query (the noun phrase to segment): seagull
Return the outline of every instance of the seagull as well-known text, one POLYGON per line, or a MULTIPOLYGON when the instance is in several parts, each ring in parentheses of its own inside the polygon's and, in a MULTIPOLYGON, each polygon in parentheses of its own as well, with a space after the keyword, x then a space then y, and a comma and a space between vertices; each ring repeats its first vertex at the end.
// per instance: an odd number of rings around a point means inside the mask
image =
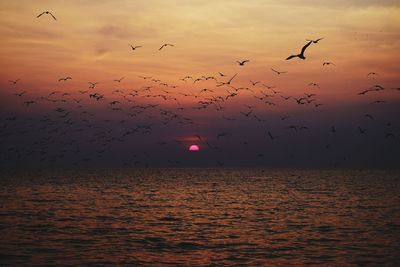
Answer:
POLYGON ((371 72, 366 75, 369 76, 375 75, 379 76, 379 74, 375 72, 371 72))
POLYGON ((239 112, 242 114, 247 117, 249 117, 249 116, 253 111, 254 110, 250 110, 250 111, 246 113, 247 112, 239 112))
POLYGON ((242 61, 235 61, 241 66, 242 66, 247 62, 249 62, 249 60, 244 60, 242 61))
POLYGON ((231 81, 236 77, 237 73, 234 75, 233 76, 228 82, 222 82, 218 85, 216 86, 218 87, 224 85, 230 85, 231 81))
POLYGON ((38 18, 45 14, 51 15, 54 20, 57 20, 55 16, 50 12, 49 11, 45 11, 43 12, 36 17, 38 18))
POLYGON ((88 87, 94 89, 95 87, 99 82, 93 82, 95 83, 91 82, 87 82, 91 85, 88 87))
POLYGON ((20 97, 26 93, 26 91, 24 91, 20 93, 16 93, 13 95, 19 96, 20 97))
POLYGON ((295 55, 291 55, 285 59, 288 60, 289 60, 293 58, 298 57, 301 59, 305 60, 307 58, 304 55, 304 53, 308 46, 310 46, 313 41, 309 41, 306 45, 305 44, 301 50, 300 54, 295 55))
POLYGON ((323 66, 327 65, 327 66, 331 65, 336 66, 334 63, 330 62, 323 62, 322 66, 323 64, 323 66))
POLYGON ((253 86, 254 86, 258 84, 259 83, 261 82, 259 81, 255 81, 255 82, 251 80, 250 81, 253 86))
POLYGON ((368 129, 364 129, 359 126, 358 127, 358 128, 361 134, 364 134, 367 130, 368 129))
POLYGON ((165 47, 169 46, 174 47, 174 45, 172 44, 166 44, 168 43, 164 44, 157 50, 161 50, 165 47))
POLYGON ((315 83, 316 82, 312 82, 307 85, 309 86, 315 86, 320 87, 319 84, 315 83))
POLYGON ((21 79, 18 79, 14 80, 9 80, 9 82, 14 84, 14 85, 21 79))
POLYGON ((134 46, 130 44, 130 46, 132 50, 137 50, 135 49, 140 48, 143 46, 134 46))
POLYGON ((305 40, 307 41, 311 41, 313 43, 317 43, 321 40, 325 38, 319 38, 315 40, 309 39, 305 40))
POLYGON ((370 114, 365 114, 365 118, 366 117, 372 120, 374 119, 372 115, 370 114))
POLYGON ((285 73, 287 73, 287 71, 278 71, 272 68, 271 69, 271 70, 279 75, 285 73))
POLYGON ((269 136, 271 140, 275 140, 276 139, 280 137, 278 136, 273 136, 270 132, 269 130, 268 132, 268 136, 269 136))
POLYGON ((125 78, 123 77, 119 79, 114 79, 113 81, 121 83, 120 82, 125 78))
POLYGON ((68 77, 58 79, 58 82, 62 81, 66 81, 70 79, 71 80, 73 79, 69 76, 66 76, 68 77))

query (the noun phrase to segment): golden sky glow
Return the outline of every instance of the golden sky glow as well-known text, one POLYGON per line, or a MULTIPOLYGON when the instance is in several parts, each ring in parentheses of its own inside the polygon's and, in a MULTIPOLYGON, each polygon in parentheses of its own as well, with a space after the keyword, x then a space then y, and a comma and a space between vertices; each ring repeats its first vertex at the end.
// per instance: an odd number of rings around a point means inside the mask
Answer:
MULTIPOLYGON (((323 89, 322 94, 340 98, 340 92, 356 91, 371 85, 365 76, 371 71, 379 73, 376 83, 384 83, 388 86, 397 86, 399 82, 400 42, 400 8, 396 1, 268 1, 261 0, 247 1, 175 1, 125 1, 98 0, 94 1, 0 1, 0 32, 2 39, 0 54, 2 88, 8 86, 7 80, 21 78, 21 85, 34 88, 37 93, 50 90, 56 86, 58 78, 69 75, 75 79, 67 85, 73 88, 87 88, 87 81, 100 81, 99 89, 106 91, 113 79, 125 77, 125 87, 133 88, 140 86, 138 75, 149 75, 178 86, 178 92, 186 91, 179 79, 185 76, 218 75, 219 70, 229 75, 240 72, 235 85, 249 86, 248 79, 259 80, 267 84, 272 84, 289 94, 304 91, 310 82, 318 82, 323 89), (297 53, 305 43, 305 39, 324 37, 320 44, 312 45, 306 52, 307 60, 284 60, 289 54, 297 53), (50 10, 59 19, 55 22, 49 16, 35 17, 44 10, 50 10), (279 77, 271 71, 270 67, 290 72, 284 77, 279 77), (238 67, 235 60, 250 59, 250 63, 243 67, 238 67), (323 61, 333 61, 338 67, 322 68, 323 61), (164 42, 173 43, 175 47, 157 51, 164 42), (136 51, 130 49, 129 44, 144 46, 136 51)), ((198 88, 213 87, 203 84, 198 88)))

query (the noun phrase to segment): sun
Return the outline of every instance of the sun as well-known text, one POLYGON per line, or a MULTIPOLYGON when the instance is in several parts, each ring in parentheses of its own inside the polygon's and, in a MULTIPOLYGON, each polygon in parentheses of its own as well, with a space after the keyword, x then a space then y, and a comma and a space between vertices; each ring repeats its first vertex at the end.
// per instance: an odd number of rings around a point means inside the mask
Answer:
POLYGON ((190 145, 189 150, 190 151, 199 151, 200 149, 201 148, 197 145, 190 145))

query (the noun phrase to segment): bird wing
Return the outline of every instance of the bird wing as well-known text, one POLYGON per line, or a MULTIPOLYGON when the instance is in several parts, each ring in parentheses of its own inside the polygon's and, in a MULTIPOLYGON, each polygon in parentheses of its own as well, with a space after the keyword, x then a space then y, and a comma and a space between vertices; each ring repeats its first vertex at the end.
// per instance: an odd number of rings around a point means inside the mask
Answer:
POLYGON ((52 19, 57 20, 55 16, 50 12, 48 13, 54 18, 52 19))
POLYGON ((307 47, 311 45, 312 41, 310 41, 305 45, 304 45, 301 51, 301 54, 304 55, 304 53, 307 48, 307 47))
POLYGON ((43 12, 37 16, 37 18, 41 17, 44 13, 45 15, 45 12, 43 12))
POLYGON ((234 75, 233 76, 228 82, 229 83, 236 77, 237 73, 234 75))
POLYGON ((290 55, 290 56, 285 59, 288 60, 289 60, 293 58, 297 57, 297 55, 290 55))

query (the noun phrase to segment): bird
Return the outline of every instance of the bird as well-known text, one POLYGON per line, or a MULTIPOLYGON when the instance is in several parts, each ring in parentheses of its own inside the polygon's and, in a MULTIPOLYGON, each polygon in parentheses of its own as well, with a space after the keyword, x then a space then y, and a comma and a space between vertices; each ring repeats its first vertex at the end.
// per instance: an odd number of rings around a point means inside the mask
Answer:
POLYGON ((45 11, 43 12, 36 17, 39 18, 43 15, 45 14, 50 15, 51 15, 51 17, 55 20, 57 20, 55 16, 50 12, 49 11, 45 11))
POLYGON ((377 104, 386 103, 386 101, 381 100, 377 100, 370 103, 373 104, 377 104))
POLYGON ((313 82, 312 82, 307 85, 309 86, 315 86, 320 87, 317 83, 313 82))
POLYGON ((278 75, 285 73, 287 73, 287 71, 278 71, 272 68, 270 69, 278 75))
POLYGON ((334 63, 330 62, 323 62, 322 66, 323 64, 323 66, 327 66, 331 65, 336 66, 334 63))
POLYGON ((13 95, 19 96, 20 97, 26 93, 26 91, 24 91, 20 93, 16 93, 13 95))
POLYGON ((301 59, 305 60, 306 58, 304 54, 305 50, 309 47, 307 46, 310 46, 313 41, 309 41, 306 45, 305 44, 301 50, 300 54, 295 55, 291 55, 285 59, 288 60, 289 60, 293 58, 298 57, 301 59))
POLYGON ((364 129, 359 126, 358 125, 359 132, 362 134, 364 134, 367 130, 368 129, 364 129))
POLYGON ((248 111, 250 112, 239 112, 242 114, 247 117, 249 117, 249 115, 254 111, 252 110, 248 111))
POLYGON ((290 116, 283 116, 280 118, 282 121, 290 118, 290 116))
POLYGON ((163 48, 168 46, 173 47, 175 46, 172 44, 171 44, 166 43, 162 45, 158 50, 162 50, 163 48))
POLYGON ((245 66, 243 65, 251 60, 244 60, 242 61, 235 61, 241 66, 245 66))
POLYGON ((72 78, 69 76, 68 76, 64 78, 60 78, 59 77, 58 82, 63 81, 71 80, 72 78))
POLYGON ((20 79, 15 79, 17 80, 10 80, 8 81, 14 85, 18 83, 19 80, 20 82, 20 79))
POLYGON ((270 131, 268 131, 268 135, 269 137, 272 141, 280 137, 281 136, 273 136, 270 131))
POLYGON ((114 79, 113 81, 121 83, 120 82, 125 78, 123 77, 119 79, 114 79))
POLYGON ((99 82, 87 82, 91 85, 88 87, 94 89, 99 82))
POLYGON ((365 118, 366 117, 372 120, 374 119, 372 115, 370 114, 365 114, 365 118))
POLYGON ((375 72, 370 72, 366 75, 369 76, 379 76, 379 74, 375 72))
POLYGON ((251 80, 250 81, 253 86, 254 86, 258 84, 259 83, 261 82, 259 81, 255 81, 255 82, 251 80))
POLYGON ((218 87, 224 85, 230 85, 230 84, 235 77, 236 77, 238 73, 237 73, 230 78, 232 79, 230 79, 226 82, 220 82, 220 84, 216 86, 218 87))
POLYGON ((135 49, 140 48, 143 46, 134 46, 131 44, 129 44, 132 50, 137 50, 135 49))
POLYGON ((306 41, 311 41, 311 42, 316 44, 317 43, 321 40, 325 38, 319 38, 315 40, 310 39, 306 39, 306 41))

